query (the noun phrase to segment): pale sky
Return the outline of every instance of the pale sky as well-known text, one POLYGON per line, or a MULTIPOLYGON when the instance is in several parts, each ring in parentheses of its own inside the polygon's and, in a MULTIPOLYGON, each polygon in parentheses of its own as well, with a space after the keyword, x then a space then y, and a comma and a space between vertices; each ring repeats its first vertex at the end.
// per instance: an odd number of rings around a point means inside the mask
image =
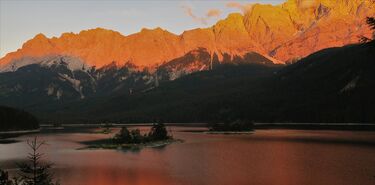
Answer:
POLYGON ((72 32, 77 33, 82 30, 100 27, 117 31, 125 35, 128 35, 139 31, 143 28, 151 28, 160 27, 176 34, 182 33, 183 31, 199 27, 208 27, 215 23, 217 20, 225 18, 230 12, 241 12, 241 9, 237 5, 244 5, 252 3, 275 4, 281 4, 285 0, 239 0, 235 1, 221 0, 202 0, 188 1, 166 0, 0 0, 0 58, 6 54, 21 48, 23 43, 32 38, 39 33, 43 33, 48 37, 59 36, 65 32, 72 32), (229 2, 232 6, 228 7, 229 2))

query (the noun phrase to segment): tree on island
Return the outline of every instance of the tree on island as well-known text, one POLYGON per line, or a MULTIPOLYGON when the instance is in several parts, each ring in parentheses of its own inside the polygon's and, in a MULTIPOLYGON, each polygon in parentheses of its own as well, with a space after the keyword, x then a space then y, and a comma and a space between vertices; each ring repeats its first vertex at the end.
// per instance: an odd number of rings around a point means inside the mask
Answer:
POLYGON ((145 139, 145 137, 141 135, 141 133, 139 129, 135 129, 130 131, 131 135, 132 143, 139 144, 139 143, 143 143, 145 139))
POLYGON ((115 143, 122 144, 138 144, 144 142, 146 136, 142 136, 140 130, 138 129, 134 129, 129 131, 127 128, 128 127, 122 127, 119 133, 117 133, 113 139, 115 143))
POLYGON ((149 138, 154 141, 161 140, 169 139, 170 137, 166 128, 164 124, 162 123, 157 123, 159 124, 154 124, 151 129, 151 130, 148 135, 149 138))
POLYGON ((120 131, 120 132, 115 135, 114 139, 116 143, 126 143, 131 141, 132 137, 130 131, 126 128, 128 127, 122 127, 120 131))
POLYGON ((139 129, 134 129, 129 131, 127 127, 122 127, 119 133, 117 133, 113 139, 115 143, 122 144, 136 144, 165 140, 170 139, 172 138, 163 123, 156 123, 158 124, 153 124, 150 131, 146 134, 142 135, 139 129))

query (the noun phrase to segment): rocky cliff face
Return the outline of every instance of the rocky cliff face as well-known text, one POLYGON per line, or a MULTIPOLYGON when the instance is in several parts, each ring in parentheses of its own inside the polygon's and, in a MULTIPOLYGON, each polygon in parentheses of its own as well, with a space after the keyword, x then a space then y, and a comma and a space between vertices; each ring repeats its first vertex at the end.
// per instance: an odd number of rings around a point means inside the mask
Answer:
POLYGON ((301 58, 324 48, 341 46, 353 43, 357 43, 360 36, 364 36, 371 37, 372 32, 364 21, 367 16, 375 16, 375 2, 371 0, 295 0, 289 0, 280 7, 289 12, 291 21, 292 21, 295 27, 295 32, 291 35, 288 36, 286 40, 270 51, 270 55, 282 61, 286 61, 301 58))
POLYGON ((251 52, 257 52, 267 57, 271 56, 276 61, 284 62, 303 57, 323 48, 339 46, 357 42, 360 35, 370 36, 371 32, 365 24, 365 17, 375 15, 375 3, 370 0, 289 0, 278 6, 256 4, 243 15, 239 14, 231 14, 225 19, 218 22, 213 27, 186 31, 180 35, 176 35, 160 28, 152 29, 143 29, 141 32, 126 36, 114 31, 99 28, 82 31, 78 34, 70 33, 64 33, 58 38, 46 38, 43 34, 39 34, 24 44, 21 49, 8 54, 0 60, 0 69, 11 69, 17 60, 26 57, 31 58, 52 55, 66 55, 79 58, 88 65, 99 68, 114 62, 120 66, 130 62, 139 67, 154 67, 183 56, 191 51, 201 48, 205 48, 212 58, 215 54, 221 62, 224 56, 228 55, 232 57, 243 56, 251 52))

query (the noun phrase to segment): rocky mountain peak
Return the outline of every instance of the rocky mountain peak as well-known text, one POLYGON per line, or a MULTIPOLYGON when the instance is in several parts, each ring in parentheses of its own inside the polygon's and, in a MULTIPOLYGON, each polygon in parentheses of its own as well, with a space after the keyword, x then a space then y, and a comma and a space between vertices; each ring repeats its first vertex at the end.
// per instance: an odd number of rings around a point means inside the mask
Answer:
POLYGON ((119 65, 123 65, 129 62, 140 67, 153 67, 182 56, 189 52, 198 48, 205 48, 212 57, 215 53, 221 61, 223 54, 234 56, 238 55, 242 56, 250 52, 256 52, 266 56, 271 56, 279 61, 287 61, 303 57, 323 48, 340 46, 358 42, 358 35, 371 36, 372 32, 365 24, 365 17, 375 15, 375 3, 370 0, 287 0, 284 4, 276 5, 253 4, 243 15, 238 13, 229 14, 226 19, 221 20, 211 27, 188 30, 177 36, 161 28, 149 29, 144 28, 140 32, 125 36, 118 32, 101 28, 85 30, 78 33, 64 33, 59 37, 47 38, 44 34, 39 34, 25 43, 21 49, 11 53, 0 59, 0 68, 4 67, 17 60, 24 57, 39 57, 56 54, 61 55, 67 55, 81 59, 89 66, 102 67, 114 61, 119 65))

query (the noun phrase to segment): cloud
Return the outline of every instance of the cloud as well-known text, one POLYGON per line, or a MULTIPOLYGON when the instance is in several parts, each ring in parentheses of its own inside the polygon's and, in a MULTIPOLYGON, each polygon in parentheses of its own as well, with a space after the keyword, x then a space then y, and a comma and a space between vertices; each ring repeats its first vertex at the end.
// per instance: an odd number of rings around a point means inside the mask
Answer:
POLYGON ((215 9, 212 9, 208 10, 208 11, 206 15, 206 17, 219 17, 221 14, 221 10, 215 9))
POLYGON ((228 2, 226 5, 226 7, 231 8, 236 8, 240 10, 244 13, 246 13, 250 11, 251 11, 253 4, 249 3, 245 4, 237 3, 239 2, 228 2))
POLYGON ((192 18, 194 21, 204 25, 207 25, 210 18, 216 18, 220 16, 222 12, 218 9, 211 9, 207 11, 206 15, 201 17, 194 14, 192 8, 189 6, 184 5, 184 6, 181 7, 184 9, 185 14, 192 18))
POLYGON ((182 7, 187 15, 189 16, 195 21, 202 24, 207 25, 207 22, 205 18, 199 17, 194 14, 191 7, 187 6, 182 6, 182 7))

